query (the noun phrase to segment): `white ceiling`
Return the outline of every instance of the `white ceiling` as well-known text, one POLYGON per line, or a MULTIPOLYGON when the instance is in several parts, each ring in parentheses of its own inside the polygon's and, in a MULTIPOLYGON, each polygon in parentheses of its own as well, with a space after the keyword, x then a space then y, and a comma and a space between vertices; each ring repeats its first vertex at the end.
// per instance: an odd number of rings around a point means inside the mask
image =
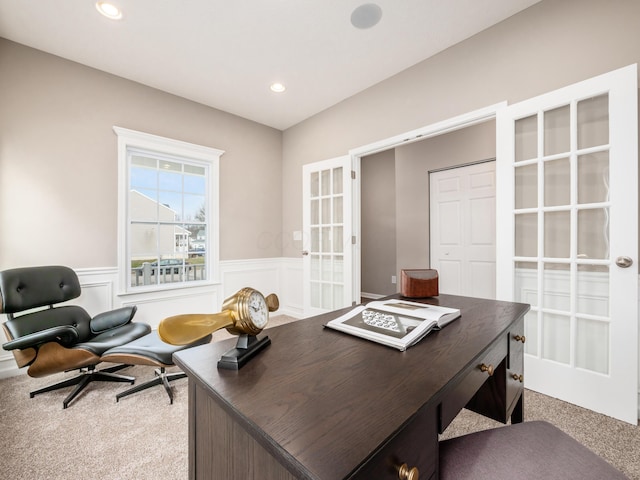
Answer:
POLYGON ((93 0, 0 0, 0 36, 149 86, 283 130, 515 14, 541 0, 111 0, 125 12, 121 21, 108 20, 97 12, 93 0), (351 11, 367 2, 376 2, 383 11, 381 22, 369 29, 357 29, 350 24, 351 11), (271 93, 268 86, 275 81, 284 83, 288 89, 282 94, 271 93))

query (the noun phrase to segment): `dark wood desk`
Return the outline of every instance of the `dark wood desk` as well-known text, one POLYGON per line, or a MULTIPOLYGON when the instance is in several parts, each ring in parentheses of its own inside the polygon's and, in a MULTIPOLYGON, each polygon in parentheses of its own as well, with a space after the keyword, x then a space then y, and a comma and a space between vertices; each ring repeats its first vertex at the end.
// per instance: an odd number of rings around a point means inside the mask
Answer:
POLYGON ((266 330, 273 343, 239 371, 218 370, 216 365, 220 356, 236 344, 233 339, 184 350, 175 354, 174 360, 189 376, 189 475, 191 479, 259 480, 322 479, 399 479, 398 466, 404 463, 419 469, 421 480, 438 478, 438 435, 465 406, 504 422, 510 415, 513 423, 522 421, 523 321, 528 305, 463 297, 442 295, 424 302, 459 307, 463 316, 439 332, 433 332, 415 346, 403 352, 322 327, 327 321, 338 316, 340 312, 322 315, 266 330), (493 377, 480 370, 482 364, 495 367, 493 377))

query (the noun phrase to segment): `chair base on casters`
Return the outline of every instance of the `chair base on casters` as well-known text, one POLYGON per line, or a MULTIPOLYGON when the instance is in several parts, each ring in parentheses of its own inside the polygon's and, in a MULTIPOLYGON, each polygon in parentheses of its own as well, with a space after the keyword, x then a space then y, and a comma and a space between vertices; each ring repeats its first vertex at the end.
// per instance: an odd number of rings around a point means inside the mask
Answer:
POLYGON ((71 401, 90 383, 94 381, 127 382, 133 384, 135 381, 135 377, 127 376, 113 373, 129 366, 130 365, 118 365, 100 370, 95 370, 95 365, 87 366, 87 371, 81 370, 82 374, 67 380, 30 392, 30 399, 36 395, 47 392, 52 391, 71 386, 76 385, 76 388, 67 396, 63 402, 63 409, 66 409, 71 401))
POLYGON ((173 404, 173 392, 168 382, 186 377, 187 375, 183 372, 166 373, 165 367, 160 367, 159 369, 155 369, 155 378, 118 394, 116 396, 116 401, 118 402, 120 398, 124 397, 129 395, 149 388, 158 385, 162 384, 170 399, 170 404, 173 404))

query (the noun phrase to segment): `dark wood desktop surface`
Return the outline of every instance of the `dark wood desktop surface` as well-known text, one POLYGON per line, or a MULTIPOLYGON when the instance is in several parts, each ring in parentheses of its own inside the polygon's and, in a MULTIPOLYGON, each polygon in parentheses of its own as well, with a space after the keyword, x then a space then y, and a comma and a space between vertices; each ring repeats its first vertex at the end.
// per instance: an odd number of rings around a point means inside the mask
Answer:
MULTIPOLYGON (((235 345, 235 338, 181 351, 174 355, 175 363, 188 374, 190 400, 190 478, 210 478, 201 471, 195 472, 199 457, 215 455, 202 449, 220 450, 221 445, 210 445, 195 437, 201 423, 212 421, 197 400, 203 391, 231 418, 296 478, 327 479, 357 478, 362 466, 379 452, 398 431, 428 410, 430 418, 439 415, 439 424, 429 428, 443 430, 464 404, 448 408, 454 412, 443 420, 447 400, 459 386, 461 379, 492 346, 505 344, 501 357, 506 356, 508 331, 527 313, 528 305, 457 296, 441 295, 423 302, 459 308, 463 315, 439 332, 432 332, 416 345, 403 352, 322 326, 348 309, 322 315, 265 330, 273 343, 238 371, 218 369, 216 365, 221 355, 235 345)), ((431 449, 435 431, 425 434, 425 448, 431 449)), ((242 447, 236 446, 232 454, 241 455, 242 447)), ((430 452, 428 462, 437 461, 430 452)))

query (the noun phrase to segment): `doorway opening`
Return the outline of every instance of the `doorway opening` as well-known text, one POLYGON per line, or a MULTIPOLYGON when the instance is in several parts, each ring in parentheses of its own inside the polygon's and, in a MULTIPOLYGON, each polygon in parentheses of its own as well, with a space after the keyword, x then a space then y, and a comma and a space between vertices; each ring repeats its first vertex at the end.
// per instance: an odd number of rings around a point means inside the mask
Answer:
POLYGON ((388 141, 386 148, 382 148, 382 142, 368 147, 377 151, 369 152, 366 147, 351 152, 356 178, 360 179, 358 188, 360 195, 354 195, 354 231, 358 233, 360 250, 354 253, 354 300, 373 299, 398 292, 400 270, 404 268, 427 268, 431 265, 430 256, 430 203, 429 172, 473 163, 483 159, 494 158, 496 154, 496 137, 495 112, 499 106, 493 106, 480 112, 476 112, 428 127, 412 136, 408 134, 388 141))

